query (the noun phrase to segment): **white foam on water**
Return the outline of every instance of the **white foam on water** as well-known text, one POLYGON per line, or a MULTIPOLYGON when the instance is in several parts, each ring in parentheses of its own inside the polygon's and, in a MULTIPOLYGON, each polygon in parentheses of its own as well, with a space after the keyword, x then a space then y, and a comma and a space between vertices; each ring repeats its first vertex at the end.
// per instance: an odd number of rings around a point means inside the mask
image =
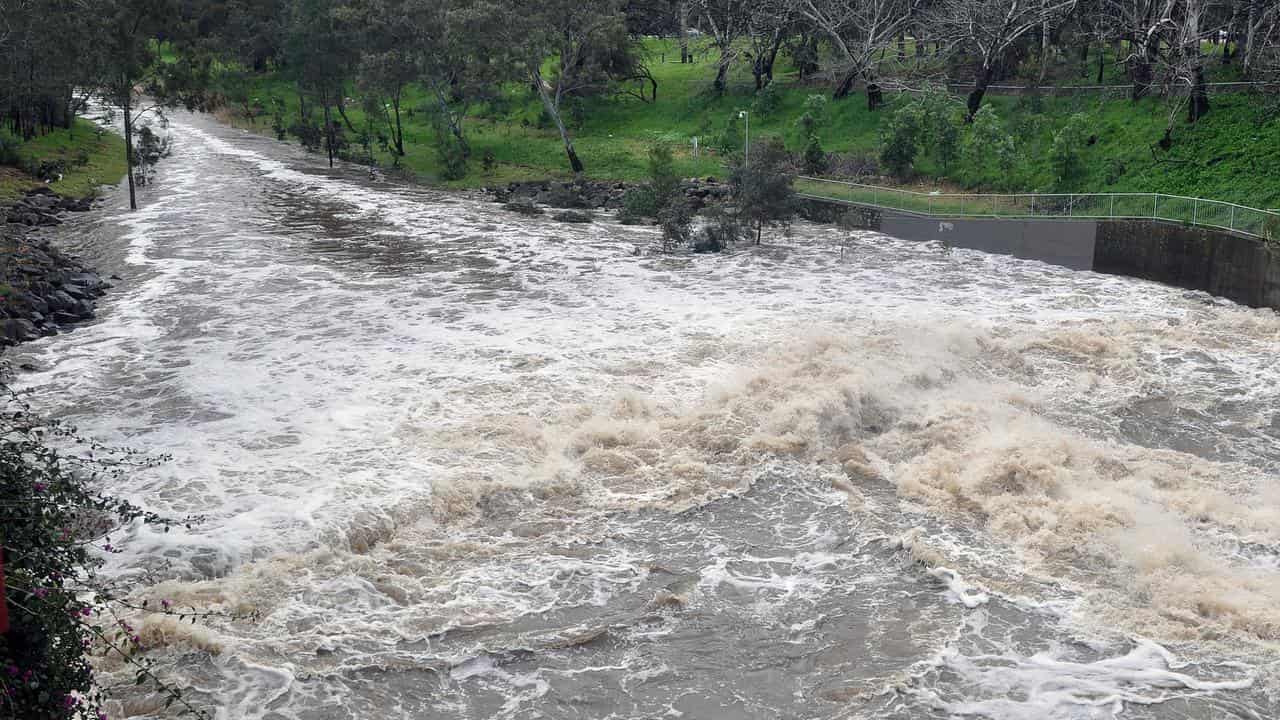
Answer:
POLYGON ((1248 672, 1235 669, 1228 678, 1207 680, 1179 670, 1185 668, 1169 650, 1151 641, 1139 641, 1126 654, 1092 661, 1072 661, 1051 650, 1024 657, 1015 654, 965 655, 952 648, 945 649, 934 661, 939 670, 956 675, 968 698, 950 700, 933 690, 921 690, 934 707, 952 716, 990 718, 994 720, 1073 720, 1079 718, 1120 718, 1127 705, 1151 706, 1206 693, 1252 688, 1255 679, 1248 672))

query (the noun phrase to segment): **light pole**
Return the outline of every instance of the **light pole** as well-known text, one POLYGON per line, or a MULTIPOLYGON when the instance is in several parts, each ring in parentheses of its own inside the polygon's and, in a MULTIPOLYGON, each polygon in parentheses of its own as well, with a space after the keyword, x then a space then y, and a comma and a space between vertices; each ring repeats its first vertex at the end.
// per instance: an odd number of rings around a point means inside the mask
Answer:
POLYGON ((744 163, 749 163, 750 136, 749 135, 749 115, 748 111, 743 110, 739 112, 738 117, 745 120, 745 140, 744 163))

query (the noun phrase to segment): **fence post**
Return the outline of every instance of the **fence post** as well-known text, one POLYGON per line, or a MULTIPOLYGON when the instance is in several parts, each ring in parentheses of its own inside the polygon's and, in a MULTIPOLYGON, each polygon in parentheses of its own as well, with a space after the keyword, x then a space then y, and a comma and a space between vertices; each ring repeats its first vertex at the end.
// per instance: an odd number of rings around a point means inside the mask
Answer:
POLYGON ((1158 219, 1158 206, 1159 194, 1153 194, 1153 208, 1152 219, 1158 219))
POLYGON ((1114 219, 1115 215, 1114 209, 1115 201, 1115 196, 1113 193, 1110 197, 1110 202, 1109 217, 1114 219))
POLYGON ((1193 199, 1193 214, 1192 223, 1193 225, 1198 224, 1198 198, 1193 199))
POLYGON ((1229 225, 1229 229, 1234 230, 1234 226, 1235 212, 1236 208, 1235 204, 1232 204, 1231 208, 1231 213, 1229 225))

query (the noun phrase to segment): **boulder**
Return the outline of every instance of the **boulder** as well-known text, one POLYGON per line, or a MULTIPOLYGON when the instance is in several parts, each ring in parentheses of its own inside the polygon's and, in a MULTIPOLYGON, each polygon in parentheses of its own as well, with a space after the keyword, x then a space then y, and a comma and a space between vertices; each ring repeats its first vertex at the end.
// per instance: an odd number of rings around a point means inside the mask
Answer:
POLYGON ((10 345, 37 339, 41 337, 41 333, 30 320, 22 318, 13 318, 0 321, 0 342, 10 345))
POLYGON ((595 218, 591 213, 573 210, 566 210, 557 213, 551 217, 557 222, 581 224, 592 223, 595 218))
POLYGON ((545 211, 539 206, 526 198, 521 200, 516 200, 506 203, 504 207, 510 211, 529 216, 542 215, 545 211))

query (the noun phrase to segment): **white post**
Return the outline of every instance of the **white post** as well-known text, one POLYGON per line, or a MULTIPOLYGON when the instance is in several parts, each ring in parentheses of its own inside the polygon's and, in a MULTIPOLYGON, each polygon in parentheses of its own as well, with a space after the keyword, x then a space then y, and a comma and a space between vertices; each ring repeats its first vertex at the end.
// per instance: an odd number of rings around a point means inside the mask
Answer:
POLYGON ((745 120, 745 136, 744 163, 749 164, 750 139, 749 132, 749 112, 744 110, 739 112, 739 117, 745 120))
POLYGON ((1114 218, 1115 214, 1114 212, 1115 198, 1114 194, 1110 196, 1110 204, 1109 217, 1114 218))

